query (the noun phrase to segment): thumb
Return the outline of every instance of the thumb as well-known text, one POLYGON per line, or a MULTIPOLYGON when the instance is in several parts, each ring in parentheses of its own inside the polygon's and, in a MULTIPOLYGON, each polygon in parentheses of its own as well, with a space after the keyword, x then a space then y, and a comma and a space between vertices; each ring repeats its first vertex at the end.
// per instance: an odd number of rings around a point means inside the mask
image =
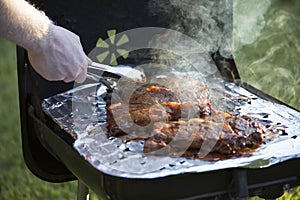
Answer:
POLYGON ((75 82, 79 83, 83 83, 84 82, 86 78, 87 68, 83 68, 76 78, 75 81, 75 82))
MULTIPOLYGON (((87 66, 83 68, 75 80, 75 82, 80 83, 84 82, 86 78, 87 68, 87 66)), ((91 65, 93 61, 88 57, 87 58, 87 65, 91 65)))

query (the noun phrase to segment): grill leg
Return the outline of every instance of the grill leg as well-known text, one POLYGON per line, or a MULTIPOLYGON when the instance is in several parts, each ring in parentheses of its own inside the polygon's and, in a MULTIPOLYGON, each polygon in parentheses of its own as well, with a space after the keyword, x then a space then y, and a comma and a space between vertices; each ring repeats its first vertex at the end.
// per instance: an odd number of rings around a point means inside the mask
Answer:
POLYGON ((89 200, 89 192, 88 188, 84 183, 79 180, 78 179, 77 192, 77 200, 89 200))
POLYGON ((233 194, 234 199, 244 200, 248 199, 249 195, 248 189, 247 176, 247 170, 243 169, 237 169, 233 170, 233 191, 234 189, 232 196, 233 194))

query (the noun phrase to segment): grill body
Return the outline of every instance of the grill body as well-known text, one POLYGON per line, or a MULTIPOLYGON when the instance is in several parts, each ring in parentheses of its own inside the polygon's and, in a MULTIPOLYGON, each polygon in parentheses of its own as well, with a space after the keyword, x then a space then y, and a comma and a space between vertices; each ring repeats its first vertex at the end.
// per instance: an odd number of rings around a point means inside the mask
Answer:
MULTIPOLYGON (((47 81, 33 71, 32 75, 28 70, 30 66, 25 49, 17 48, 19 88, 23 150, 24 158, 29 169, 37 176, 45 181, 56 182, 64 182, 78 179, 95 192, 100 198, 121 199, 152 199, 156 198, 163 199, 204 199, 218 197, 223 198, 240 198, 257 195, 267 198, 279 197, 282 193, 282 187, 287 185, 292 186, 300 185, 299 159, 290 160, 268 168, 260 169, 228 169, 202 173, 191 173, 148 180, 120 178, 104 174, 94 168, 76 152, 72 145, 73 139, 57 127, 49 127, 48 121, 42 121, 38 116, 37 99, 33 91, 37 91, 40 100, 72 88, 73 83, 53 82, 47 81)), ((80 36, 84 49, 88 53, 94 48, 98 37, 106 38, 107 30, 116 29, 120 32, 130 29, 141 27, 166 27, 163 16, 152 16, 147 9, 147 0, 133 0, 123 1, 119 0, 109 1, 101 1, 93 0, 89 1, 71 0, 60 1, 32 0, 42 10, 56 23, 74 32, 80 36)), ((214 58, 225 79, 237 82, 247 89, 261 97, 271 101, 279 102, 279 101, 240 81, 237 70, 232 60, 226 60, 215 54, 214 58)))

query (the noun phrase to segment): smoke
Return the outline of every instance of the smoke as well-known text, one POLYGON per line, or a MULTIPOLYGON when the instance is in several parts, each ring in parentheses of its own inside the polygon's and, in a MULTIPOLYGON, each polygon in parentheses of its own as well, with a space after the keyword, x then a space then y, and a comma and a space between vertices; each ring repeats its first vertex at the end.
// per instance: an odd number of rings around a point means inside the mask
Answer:
POLYGON ((219 52, 224 58, 231 58, 234 51, 238 50, 242 45, 253 43, 260 34, 265 25, 264 15, 271 3, 270 0, 217 0, 168 0, 164 1, 156 0, 151 0, 149 3, 149 7, 153 15, 158 15, 162 17, 160 18, 168 23, 169 28, 179 31, 189 36, 198 41, 202 48, 204 48, 206 52, 211 53, 219 52), (235 44, 233 46, 233 40, 235 44))
POLYGON ((233 56, 242 46, 250 44, 257 40, 266 24, 264 16, 271 4, 270 0, 170 0, 150 0, 148 5, 151 13, 158 16, 161 20, 162 24, 166 24, 168 28, 179 32, 183 34, 175 34, 171 31, 167 32, 154 40, 151 45, 153 47, 157 46, 160 49, 176 49, 176 51, 170 52, 164 51, 156 52, 155 59, 161 64, 169 66, 165 68, 183 72, 197 71, 196 76, 201 76, 201 81, 205 82, 210 94, 210 100, 217 99, 218 109, 225 110, 226 106, 226 101, 223 106, 218 99, 222 100, 220 93, 214 91, 224 91, 224 86, 222 82, 216 83, 214 77, 220 77, 219 71, 212 59, 212 53, 218 53, 225 58, 233 58, 233 56), (180 51, 184 58, 176 56, 180 51), (185 39, 190 37, 194 40, 185 39))
MULTIPOLYGON (((156 57, 158 62, 165 61, 164 65, 168 65, 170 69, 182 72, 186 72, 195 71, 193 79, 198 76, 200 81, 204 82, 209 91, 209 99, 222 99, 222 94, 214 91, 224 91, 224 84, 221 82, 216 83, 215 77, 220 77, 219 71, 212 58, 211 54, 218 52, 224 57, 231 58, 232 54, 232 39, 233 21, 232 16, 233 8, 233 4, 232 0, 222 0, 218 1, 206 0, 167 0, 163 1, 157 0, 149 0, 149 8, 153 15, 158 15, 163 23, 167 23, 167 28, 180 32, 182 34, 174 34, 170 31, 151 42, 153 46, 166 46, 162 49, 174 49, 174 45, 178 51, 174 53, 182 52, 184 59, 173 54, 168 52, 159 52, 156 57)), ((226 110, 222 108, 227 106, 219 104, 217 109, 226 110)))
POLYGON ((257 0, 240 0, 238 1, 234 1, 233 12, 233 16, 234 22, 233 20, 234 27, 233 31, 234 41, 234 50, 236 51, 245 45, 254 43, 260 35, 263 28, 265 27, 266 23, 264 16, 271 4, 270 0, 263 0, 265 1, 257 0))
POLYGON ((154 15, 165 16, 161 19, 168 22, 169 28, 179 31, 191 37, 197 41, 206 52, 213 53, 218 51, 224 57, 231 57, 232 47, 232 37, 233 21, 232 17, 233 5, 232 0, 213 1, 209 0, 169 0, 165 1, 155 0, 151 0, 149 4, 150 9, 154 15))

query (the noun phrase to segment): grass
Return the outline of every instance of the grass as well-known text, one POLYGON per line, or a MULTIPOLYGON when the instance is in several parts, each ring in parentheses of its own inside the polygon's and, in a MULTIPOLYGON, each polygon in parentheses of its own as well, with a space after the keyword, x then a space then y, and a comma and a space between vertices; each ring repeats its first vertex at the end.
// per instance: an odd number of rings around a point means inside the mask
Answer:
MULTIPOLYGON (((270 10, 267 15, 271 16, 267 22, 267 26, 263 31, 263 35, 272 35, 271 38, 261 37, 253 44, 244 47, 235 56, 240 73, 243 79, 261 89, 299 109, 300 109, 300 68, 299 64, 300 52, 300 24, 298 11, 300 7, 299 1, 290 0, 285 2, 294 2, 293 7, 276 0, 273 1, 281 5, 275 9, 270 10), (286 19, 285 24, 278 24, 277 18, 280 13, 292 13, 293 22, 286 19), (286 48, 270 49, 269 40, 274 41, 281 41, 277 44, 286 48), (271 52, 274 54, 267 60, 263 59, 271 52), (284 26, 279 29, 280 25, 284 26)), ((0 39, 0 83, 1 87, 0 92, 0 139, 1 143, 0 148, 0 199, 5 200, 63 200, 76 199, 76 182, 63 183, 57 184, 45 182, 35 177, 27 168, 23 160, 22 154, 17 87, 15 46, 11 43, 0 39)), ((291 190, 291 192, 287 192, 279 199, 284 200, 295 200, 300 199, 300 187, 291 190)), ((92 193, 91 199, 97 199, 92 193)), ((259 199, 257 196, 250 199, 259 199)))
POLYGON ((35 177, 26 167, 22 156, 21 139, 19 113, 17 84, 16 59, 15 46, 11 43, 0 39, 0 83, 1 87, 0 94, 0 139, 1 143, 0 148, 0 199, 5 200, 57 200, 76 199, 76 182, 57 184, 45 182, 35 177))

